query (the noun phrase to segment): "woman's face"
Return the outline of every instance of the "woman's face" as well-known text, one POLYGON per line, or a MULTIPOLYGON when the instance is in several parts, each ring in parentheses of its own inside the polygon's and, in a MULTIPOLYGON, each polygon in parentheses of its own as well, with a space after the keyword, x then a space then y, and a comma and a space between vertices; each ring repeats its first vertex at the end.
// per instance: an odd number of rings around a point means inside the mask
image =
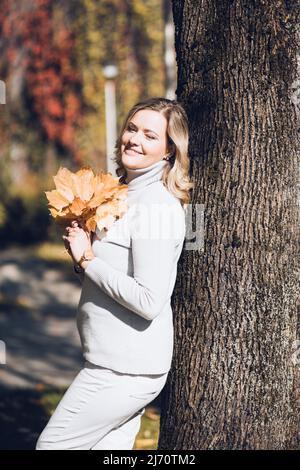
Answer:
POLYGON ((129 169, 140 169, 145 168, 164 158, 167 153, 167 120, 160 112, 152 110, 147 109, 136 112, 128 122, 121 139, 121 148, 122 162, 124 166, 129 169))

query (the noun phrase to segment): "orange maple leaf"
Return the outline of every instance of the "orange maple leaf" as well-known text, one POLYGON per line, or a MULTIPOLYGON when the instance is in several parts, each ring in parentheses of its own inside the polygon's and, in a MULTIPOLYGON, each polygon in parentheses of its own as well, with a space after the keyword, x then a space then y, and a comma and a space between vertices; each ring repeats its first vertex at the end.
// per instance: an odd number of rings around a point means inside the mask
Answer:
POLYGON ((56 175, 53 177, 56 189, 49 191, 44 191, 48 200, 49 210, 51 215, 59 225, 65 226, 69 225, 70 221, 75 219, 88 233, 96 231, 96 225, 100 230, 104 228, 108 230, 116 219, 120 218, 128 209, 127 202, 127 184, 119 184, 119 179, 113 177, 110 173, 106 174, 102 173, 95 175, 91 167, 86 166, 74 173, 64 167, 60 167, 56 175))

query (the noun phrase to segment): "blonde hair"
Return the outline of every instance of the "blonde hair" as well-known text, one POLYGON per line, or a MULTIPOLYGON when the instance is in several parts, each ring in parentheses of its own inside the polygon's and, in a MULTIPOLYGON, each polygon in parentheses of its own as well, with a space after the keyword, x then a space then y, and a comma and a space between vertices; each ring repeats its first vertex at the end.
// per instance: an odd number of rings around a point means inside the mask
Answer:
POLYGON ((117 164, 116 174, 120 177, 120 183, 125 183, 127 172, 122 162, 121 145, 122 136, 129 121, 138 111, 148 109, 159 112, 167 119, 167 132, 169 156, 168 164, 163 173, 162 178, 163 183, 168 190, 181 201, 182 206, 186 209, 186 205, 190 202, 190 189, 194 188, 195 184, 191 181, 189 176, 190 164, 188 153, 188 142, 189 138, 188 127, 188 121, 186 113, 182 106, 177 101, 164 98, 151 98, 136 104, 131 108, 126 117, 116 142, 114 162, 117 164))

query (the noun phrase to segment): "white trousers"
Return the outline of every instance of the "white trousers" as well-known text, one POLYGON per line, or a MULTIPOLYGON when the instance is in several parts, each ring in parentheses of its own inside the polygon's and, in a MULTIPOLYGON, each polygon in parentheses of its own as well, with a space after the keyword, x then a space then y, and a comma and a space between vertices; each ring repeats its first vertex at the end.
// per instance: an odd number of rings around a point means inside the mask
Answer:
POLYGON ((145 410, 145 406, 154 400, 162 390, 166 382, 168 373, 155 375, 143 375, 125 374, 85 362, 84 367, 78 374, 64 395, 40 436, 36 445, 36 450, 128 450, 133 448, 136 436, 140 429, 141 417, 145 410))

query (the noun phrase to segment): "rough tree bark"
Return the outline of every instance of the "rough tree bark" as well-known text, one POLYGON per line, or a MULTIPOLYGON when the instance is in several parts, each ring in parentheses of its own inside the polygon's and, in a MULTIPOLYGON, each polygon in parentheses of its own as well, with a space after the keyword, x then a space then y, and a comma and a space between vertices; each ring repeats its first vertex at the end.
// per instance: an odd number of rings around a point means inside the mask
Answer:
POLYGON ((297 313, 299 309, 299 209, 297 198, 299 179, 299 160, 296 112, 292 97, 297 77, 297 52, 299 45, 299 1, 235 0, 221 2, 217 0, 173 0, 178 77, 177 97, 187 111, 190 123, 190 138, 191 176, 197 181, 192 203, 204 204, 204 249, 195 251, 184 249, 180 261, 177 280, 172 300, 174 313, 175 345, 172 369, 162 396, 162 410, 159 449, 299 449, 300 384, 298 355, 300 334, 297 313))

